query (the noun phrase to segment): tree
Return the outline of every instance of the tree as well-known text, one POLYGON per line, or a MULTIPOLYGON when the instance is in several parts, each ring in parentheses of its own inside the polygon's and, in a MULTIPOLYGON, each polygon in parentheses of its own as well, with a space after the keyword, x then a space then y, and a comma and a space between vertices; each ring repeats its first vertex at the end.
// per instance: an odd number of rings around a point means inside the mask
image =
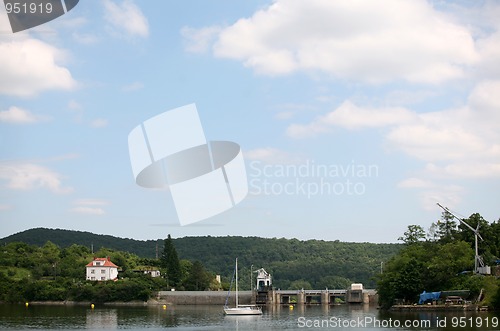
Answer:
POLYGON ((192 265, 189 274, 188 278, 185 285, 186 290, 192 290, 196 291, 205 290, 209 287, 211 278, 200 261, 195 261, 192 265))
POLYGON ((169 286, 176 286, 180 284, 181 276, 181 271, 179 259, 174 244, 169 233, 168 236, 164 241, 164 246, 163 251, 161 257, 161 266, 166 269, 166 275, 169 286))
POLYGON ((289 289, 296 290, 302 290, 300 289, 308 290, 312 289, 312 288, 311 284, 307 281, 302 279, 298 280, 296 280, 291 282, 289 286, 289 289))
MULTIPOLYGON (((479 240, 479 248, 480 254, 485 254, 485 247, 494 246, 494 240, 492 240, 494 236, 490 224, 478 213, 474 213, 467 219, 462 220, 474 229, 477 229, 479 225, 479 231, 480 235, 484 240, 479 240)), ((474 232, 470 230, 467 226, 462 223, 458 224, 458 232, 457 237, 462 240, 470 243, 471 247, 475 248, 475 236, 474 232)))
POLYGON ((447 211, 443 211, 440 221, 439 219, 436 224, 436 235, 442 243, 447 243, 452 241, 455 239, 457 232, 457 225, 452 214, 447 211))
POLYGON ((402 241, 406 244, 408 245, 416 243, 420 241, 426 237, 425 232, 423 228, 419 225, 410 225, 409 224, 408 229, 405 233, 404 231, 404 236, 398 238, 398 240, 402 241))
POLYGON ((377 275, 377 289, 379 296, 379 304, 384 308, 390 308, 396 300, 415 302, 419 294, 423 291, 442 291, 468 287, 475 282, 468 276, 464 276, 463 272, 471 269, 474 259, 474 252, 468 243, 457 239, 459 235, 450 223, 446 226, 442 224, 439 240, 435 241, 425 241, 415 245, 415 238, 422 238, 423 231, 421 227, 410 225, 402 238, 407 244, 400 252, 386 263, 383 274, 377 275))

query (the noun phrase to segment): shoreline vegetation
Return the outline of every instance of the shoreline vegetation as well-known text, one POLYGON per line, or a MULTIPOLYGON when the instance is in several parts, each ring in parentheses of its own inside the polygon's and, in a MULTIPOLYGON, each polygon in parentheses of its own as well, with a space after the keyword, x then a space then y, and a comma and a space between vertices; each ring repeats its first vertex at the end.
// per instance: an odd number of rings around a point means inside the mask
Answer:
POLYGON ((404 242, 404 247, 384 265, 384 270, 377 278, 377 289, 379 296, 379 304, 383 309, 424 310, 485 309, 484 307, 496 310, 500 309, 500 269, 498 265, 500 261, 500 221, 488 223, 477 213, 457 224, 453 215, 444 210, 440 220, 432 224, 427 232, 419 225, 409 225, 407 231, 398 239, 404 242), (474 233, 471 229, 480 229, 482 239, 479 248, 480 259, 487 265, 491 267, 491 274, 481 274, 475 268, 475 263, 478 259, 474 251, 475 243, 474 233), (428 293, 461 292, 468 294, 456 297, 457 301, 467 303, 470 307, 459 304, 447 304, 449 300, 445 298, 436 298, 425 296, 424 292, 428 293))
POLYGON ((139 241, 58 229, 31 229, 0 240, 0 301, 11 302, 42 301, 47 300, 58 301, 110 302, 139 300, 146 301, 157 291, 183 290, 206 291, 228 290, 232 278, 234 257, 238 256, 240 262, 240 289, 244 291, 256 286, 255 271, 263 267, 273 275, 273 287, 282 289, 347 288, 351 283, 362 282, 367 287, 375 287, 373 276, 379 271, 381 261, 386 261, 397 253, 402 245, 396 244, 348 243, 336 241, 307 240, 248 237, 187 237, 174 239, 169 237, 161 241, 139 241), (95 257, 110 257, 111 261, 119 267, 118 281, 86 281, 85 266, 95 257), (120 250, 116 247, 134 248, 138 251, 157 252, 158 258, 138 255, 130 251, 120 250), (161 277, 152 277, 143 272, 152 269, 159 269, 161 277), (113 247, 99 246, 103 239, 113 247), (216 275, 220 275, 220 282, 216 281, 216 275), (81 245, 83 238, 87 245, 81 245))
POLYGON ((76 304, 161 305, 170 303, 156 300, 157 291, 226 291, 230 285, 232 265, 235 255, 242 262, 240 271, 242 291, 255 285, 254 271, 262 267, 273 275, 273 287, 292 290, 305 289, 345 289, 352 283, 363 283, 366 288, 377 288, 380 308, 418 310, 465 309, 455 305, 447 305, 439 301, 417 305, 420 293, 465 290, 471 294, 462 300, 481 310, 485 307, 500 309, 500 267, 496 266, 500 260, 500 221, 488 223, 478 214, 472 214, 465 222, 475 229, 480 228, 482 239, 479 252, 486 265, 491 266, 492 275, 474 274, 474 235, 464 224, 457 224, 449 213, 443 212, 441 219, 431 225, 427 233, 421 225, 409 225, 407 231, 399 239, 403 244, 348 243, 336 241, 307 240, 248 237, 188 237, 173 239, 169 236, 163 241, 140 241, 105 236, 105 242, 115 246, 111 249, 96 245, 104 236, 76 231, 53 229, 33 229, 0 239, 0 302, 76 304), (118 281, 85 281, 85 266, 95 257, 110 257, 112 262, 120 267, 118 281), (128 245, 143 252, 145 247, 156 252, 157 257, 141 256, 129 251, 118 250, 115 245, 128 245), (152 277, 143 270, 159 269, 162 277, 152 277), (82 234, 89 244, 81 245, 82 234), (65 245, 58 246, 47 238, 65 245), (42 245, 32 244, 44 240, 42 245), (93 247, 100 247, 95 253, 93 247))

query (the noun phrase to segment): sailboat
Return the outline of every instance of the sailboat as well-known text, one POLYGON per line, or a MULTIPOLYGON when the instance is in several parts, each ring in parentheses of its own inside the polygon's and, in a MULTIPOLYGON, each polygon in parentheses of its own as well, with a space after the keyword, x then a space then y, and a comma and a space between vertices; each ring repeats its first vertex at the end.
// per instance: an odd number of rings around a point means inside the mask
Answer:
POLYGON ((226 303, 224 307, 224 313, 227 315, 261 315, 262 311, 260 307, 255 305, 239 305, 238 298, 238 262, 236 257, 235 274, 235 303, 235 307, 228 307, 227 304, 230 292, 230 288, 226 299, 226 303))

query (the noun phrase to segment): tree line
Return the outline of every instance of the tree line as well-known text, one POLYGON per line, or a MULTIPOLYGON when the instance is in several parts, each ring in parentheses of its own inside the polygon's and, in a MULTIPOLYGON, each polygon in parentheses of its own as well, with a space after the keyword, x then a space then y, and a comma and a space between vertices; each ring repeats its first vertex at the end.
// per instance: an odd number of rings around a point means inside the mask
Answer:
MULTIPOLYGON (((404 245, 398 244, 352 243, 338 241, 308 240, 304 241, 295 239, 228 236, 224 237, 203 236, 195 237, 170 238, 180 260, 194 261, 201 261, 204 269, 214 275, 221 275, 223 284, 229 283, 233 274, 235 258, 238 258, 240 270, 240 289, 246 290, 255 285, 255 270, 262 267, 272 274, 274 287, 284 289, 325 289, 344 289, 352 283, 362 283, 368 288, 375 288, 375 276, 380 273, 380 265, 398 253, 404 245)), ((32 229, 1 239, 0 243, 22 241, 30 244, 43 245, 48 239, 63 248, 75 244, 86 246, 103 247, 135 254, 140 257, 155 260, 156 252, 160 258, 165 246, 165 240, 155 240, 143 241, 91 234, 93 233, 56 229, 32 229)))
MULTIPOLYGON (((384 308, 388 308, 397 303, 414 303, 418 301, 419 294, 425 291, 430 292, 452 290, 469 290, 471 294, 469 299, 473 300, 480 299, 484 305, 500 308, 500 285, 496 277, 477 274, 474 269, 475 261, 475 239, 474 232, 461 222, 457 222, 449 212, 445 211, 437 222, 432 223, 427 232, 421 225, 409 225, 407 231, 398 239, 404 242, 404 248, 384 265, 383 273, 377 277, 377 287, 380 305, 384 308), (482 291, 484 296, 477 298, 482 291)), ((483 239, 479 244, 479 253, 482 257, 486 265, 492 266, 494 274, 500 257, 500 221, 488 223, 480 214, 476 213, 463 220, 474 229, 478 228, 483 239)))
POLYGON ((92 252, 88 247, 75 244, 65 248, 61 248, 48 240, 42 247, 20 242, 13 242, 3 245, 0 250, 0 301, 7 302, 61 300, 102 302, 142 300, 147 301, 156 290, 169 290, 175 287, 182 290, 218 290, 222 285, 214 282, 215 276, 206 270, 199 261, 179 260, 170 238, 166 238, 165 249, 161 259, 143 258, 131 253, 105 248, 92 252), (109 257, 114 264, 119 265, 119 279, 115 281, 98 282, 86 280, 86 265, 96 257, 109 257), (154 278, 142 271, 155 268, 159 268, 163 277, 154 278), (172 260, 177 266, 177 270, 173 267, 172 260))

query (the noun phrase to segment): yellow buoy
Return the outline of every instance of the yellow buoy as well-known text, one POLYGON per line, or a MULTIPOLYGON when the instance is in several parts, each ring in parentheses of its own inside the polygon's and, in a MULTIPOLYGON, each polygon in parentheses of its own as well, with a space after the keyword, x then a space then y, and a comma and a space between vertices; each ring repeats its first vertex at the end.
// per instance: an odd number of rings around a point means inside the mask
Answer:
POLYGON ((94 309, 95 307, 96 306, 92 303, 90 307, 92 308, 90 309, 94 309))
POLYGON ((28 307, 29 305, 29 303, 27 301, 25 304, 25 307, 28 307))
POLYGON ((163 305, 163 309, 166 310, 167 309, 167 305, 163 305))
POLYGON ((293 310, 295 308, 293 307, 295 306, 291 305, 290 304, 289 309, 293 310))

